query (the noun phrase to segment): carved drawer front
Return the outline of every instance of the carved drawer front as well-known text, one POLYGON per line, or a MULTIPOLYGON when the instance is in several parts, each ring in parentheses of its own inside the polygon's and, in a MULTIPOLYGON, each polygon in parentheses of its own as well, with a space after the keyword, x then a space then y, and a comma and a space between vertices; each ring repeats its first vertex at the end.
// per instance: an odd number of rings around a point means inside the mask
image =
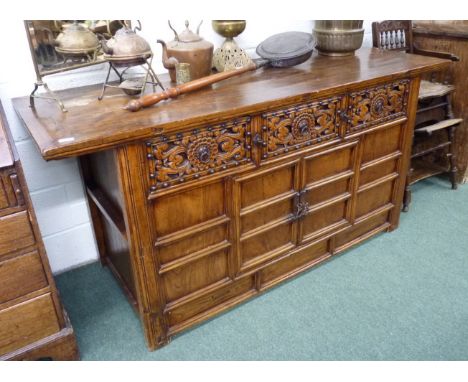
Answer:
POLYGON ((340 122, 339 114, 342 108, 343 97, 337 97, 329 99, 295 106, 272 112, 263 114, 263 122, 262 131, 256 134, 252 142, 262 148, 262 159, 267 159, 285 153, 338 137, 340 122))
POLYGON ((347 121, 347 125, 346 129, 347 133, 352 133, 357 132, 368 127, 394 119, 406 116, 410 81, 408 80, 403 80, 393 83, 382 85, 372 88, 350 93, 348 101, 348 109, 344 116, 347 121))
POLYGON ((147 142, 147 155, 150 162, 150 183, 151 191, 155 191, 193 180, 206 177, 224 171, 238 167, 251 162, 251 129, 250 116, 223 123, 159 137, 152 141, 147 142))

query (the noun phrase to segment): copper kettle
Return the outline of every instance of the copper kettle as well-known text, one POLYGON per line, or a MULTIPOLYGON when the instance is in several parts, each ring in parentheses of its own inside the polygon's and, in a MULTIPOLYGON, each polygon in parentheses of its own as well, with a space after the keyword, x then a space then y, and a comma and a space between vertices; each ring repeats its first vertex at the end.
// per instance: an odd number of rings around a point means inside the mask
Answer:
POLYGON ((162 61, 165 68, 169 70, 170 77, 172 82, 176 81, 175 65, 178 63, 188 63, 190 66, 190 76, 192 80, 207 76, 211 74, 213 50, 213 44, 202 38, 199 34, 200 27, 203 21, 199 23, 196 33, 192 32, 189 28, 189 22, 185 20, 185 29, 182 33, 178 34, 168 20, 169 27, 173 30, 175 36, 174 40, 167 43, 161 40, 157 40, 163 47, 162 61))
POLYGON ((139 22, 139 27, 132 29, 126 25, 119 29, 111 39, 107 41, 105 39, 101 39, 102 49, 106 55, 115 58, 129 58, 139 56, 144 56, 151 55, 151 48, 147 41, 136 33, 136 30, 141 30, 141 25, 139 22))

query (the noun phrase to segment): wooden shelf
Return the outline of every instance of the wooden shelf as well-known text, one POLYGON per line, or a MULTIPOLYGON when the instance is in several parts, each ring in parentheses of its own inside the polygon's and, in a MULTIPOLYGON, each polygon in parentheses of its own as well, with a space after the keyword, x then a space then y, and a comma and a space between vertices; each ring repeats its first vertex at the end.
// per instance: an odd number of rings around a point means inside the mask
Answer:
POLYGON ((412 161, 413 170, 410 176, 410 185, 411 185, 419 181, 427 178, 432 176, 447 172, 448 170, 444 167, 437 164, 431 163, 425 161, 420 159, 417 159, 412 161))

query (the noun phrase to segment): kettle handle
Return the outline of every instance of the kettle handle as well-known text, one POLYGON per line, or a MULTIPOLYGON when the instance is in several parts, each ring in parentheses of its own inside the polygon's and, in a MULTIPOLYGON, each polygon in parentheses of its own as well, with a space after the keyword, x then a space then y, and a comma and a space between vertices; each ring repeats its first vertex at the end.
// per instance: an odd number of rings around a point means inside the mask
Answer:
POLYGON ((142 29, 140 20, 137 20, 138 26, 135 26, 133 30, 136 34, 137 29, 139 31, 143 30, 142 29))
POLYGON ((170 20, 168 20, 168 24, 170 29, 174 32, 176 42, 177 41, 179 41, 179 37, 176 31, 172 26, 170 22, 170 20))
POLYGON ((200 28, 201 24, 202 26, 203 20, 201 20, 197 28, 196 34, 199 35, 200 28))

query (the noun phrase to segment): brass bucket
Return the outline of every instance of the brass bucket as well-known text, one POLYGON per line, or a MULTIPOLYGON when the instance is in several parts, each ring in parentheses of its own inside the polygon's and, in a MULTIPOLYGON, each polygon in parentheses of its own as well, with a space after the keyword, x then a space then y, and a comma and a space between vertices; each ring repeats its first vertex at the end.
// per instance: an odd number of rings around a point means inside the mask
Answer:
POLYGON ((361 47, 362 45, 364 33, 363 24, 363 20, 316 20, 313 30, 313 34, 316 40, 316 48, 320 55, 337 56, 342 56, 353 55, 355 51, 361 47))

